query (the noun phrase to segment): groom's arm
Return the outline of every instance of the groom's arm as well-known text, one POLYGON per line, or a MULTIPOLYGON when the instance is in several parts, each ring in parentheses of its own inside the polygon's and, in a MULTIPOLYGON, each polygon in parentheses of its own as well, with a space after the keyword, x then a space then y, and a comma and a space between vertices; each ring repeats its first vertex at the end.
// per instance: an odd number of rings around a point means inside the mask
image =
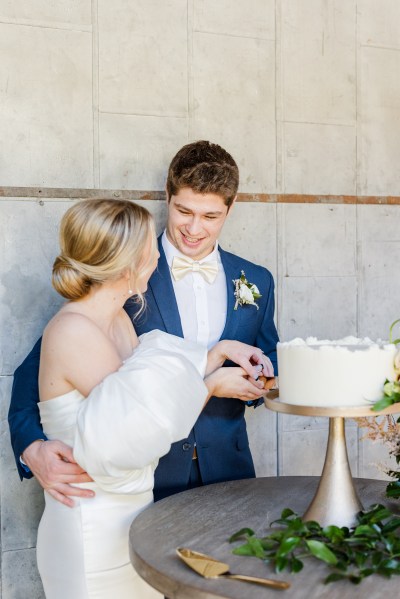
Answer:
POLYGON ((260 348, 271 361, 274 368, 274 373, 276 377, 278 375, 277 352, 277 344, 279 339, 274 320, 275 303, 274 292, 274 281, 270 272, 266 270, 267 280, 262 292, 265 294, 266 302, 264 314, 257 335, 255 345, 260 348))
POLYGON ((8 418, 12 445, 19 474, 21 478, 30 478, 34 475, 38 482, 53 498, 70 507, 74 505, 72 497, 91 497, 95 494, 91 490, 72 486, 77 483, 87 482, 91 480, 87 473, 75 462, 73 455, 72 448, 58 440, 47 441, 42 429, 38 407, 39 397, 38 381, 41 341, 40 339, 24 361, 15 372, 8 418), (21 456, 27 464, 21 463, 21 456))
POLYGON ((31 471, 23 467, 20 458, 27 447, 37 440, 46 440, 40 421, 38 406, 39 397, 38 384, 38 378, 41 342, 40 338, 29 354, 15 372, 11 396, 11 401, 8 416, 12 447, 14 452, 17 467, 21 478, 31 478, 33 475, 31 471))
MULTIPOLYGON (((276 347, 279 340, 278 334, 274 322, 275 300, 274 295, 274 281, 270 272, 265 269, 266 279, 264 285, 260 286, 260 292, 263 294, 266 301, 262 318, 261 323, 259 327, 254 345, 262 350, 267 357, 271 360, 274 370, 274 375, 278 376, 277 351, 276 347)), ((252 402, 247 402, 247 405, 255 408, 264 404, 264 399, 261 398, 252 402)))

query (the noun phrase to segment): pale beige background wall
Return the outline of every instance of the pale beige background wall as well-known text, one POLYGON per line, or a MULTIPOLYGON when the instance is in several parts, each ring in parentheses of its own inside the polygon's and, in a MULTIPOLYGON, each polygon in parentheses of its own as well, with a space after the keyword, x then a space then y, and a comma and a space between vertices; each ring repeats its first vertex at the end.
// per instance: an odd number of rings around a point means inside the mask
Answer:
MULTIPOLYGON (((163 190, 167 162, 181 145, 193 139, 208 138, 230 149, 241 169, 241 192, 260 193, 400 196, 400 2, 394 0, 61 0, 0 0, 0 186, 163 190)), ((336 337, 348 334, 386 336, 388 324, 400 315, 400 205, 294 204, 251 202, 237 204, 221 240, 225 247, 270 268, 276 278, 277 318, 281 339, 309 335, 336 337)), ((2 599, 43 598, 35 566, 36 527, 42 508, 42 495, 34 481, 20 483, 12 460, 6 418, 13 372, 60 303, 49 283, 49 270, 57 248, 57 225, 71 199, 10 197, 0 197, 0 406, 2 599)), ((294 417, 279 418, 261 408, 247 415, 258 475, 321 473, 327 421, 294 417)), ((356 425, 349 423, 348 444, 355 475, 381 476, 373 464, 385 453, 359 440, 356 425)), ((146 201, 161 230, 165 215, 163 202, 146 201)))

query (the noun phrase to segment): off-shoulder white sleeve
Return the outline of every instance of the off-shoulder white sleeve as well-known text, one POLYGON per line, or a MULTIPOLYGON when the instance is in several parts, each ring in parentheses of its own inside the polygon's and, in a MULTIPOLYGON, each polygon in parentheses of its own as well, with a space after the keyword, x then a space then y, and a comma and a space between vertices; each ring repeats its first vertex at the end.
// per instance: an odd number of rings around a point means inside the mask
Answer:
POLYGON ((152 473, 158 459, 169 451, 171 444, 187 436, 201 411, 207 395, 207 389, 203 381, 207 358, 207 350, 191 342, 157 331, 141 336, 139 346, 119 370, 109 376, 91 392, 79 410, 74 445, 74 456, 77 461, 101 487, 109 491, 130 493, 143 490, 148 483, 149 469, 152 473))

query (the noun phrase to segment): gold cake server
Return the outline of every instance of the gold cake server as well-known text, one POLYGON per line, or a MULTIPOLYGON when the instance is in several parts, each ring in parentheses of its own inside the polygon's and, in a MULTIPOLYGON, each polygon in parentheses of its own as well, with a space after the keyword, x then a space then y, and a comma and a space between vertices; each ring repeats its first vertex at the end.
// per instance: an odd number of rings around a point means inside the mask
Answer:
POLYGON ((282 590, 290 587, 290 582, 261 578, 251 576, 229 573, 229 565, 218 560, 212 557, 187 548, 178 548, 176 551, 178 556, 191 568, 197 573, 206 578, 213 578, 224 577, 258 584, 282 590))

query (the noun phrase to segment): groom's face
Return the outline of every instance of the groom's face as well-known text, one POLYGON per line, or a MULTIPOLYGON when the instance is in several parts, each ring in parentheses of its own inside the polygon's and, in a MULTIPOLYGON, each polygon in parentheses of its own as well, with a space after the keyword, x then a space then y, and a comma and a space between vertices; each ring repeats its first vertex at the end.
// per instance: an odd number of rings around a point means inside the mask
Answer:
POLYGON ((176 195, 169 197, 168 208, 167 235, 170 242, 184 255, 194 260, 200 260, 210 254, 213 250, 228 213, 228 209, 222 197, 213 193, 198 193, 189 188, 183 188, 176 195))

